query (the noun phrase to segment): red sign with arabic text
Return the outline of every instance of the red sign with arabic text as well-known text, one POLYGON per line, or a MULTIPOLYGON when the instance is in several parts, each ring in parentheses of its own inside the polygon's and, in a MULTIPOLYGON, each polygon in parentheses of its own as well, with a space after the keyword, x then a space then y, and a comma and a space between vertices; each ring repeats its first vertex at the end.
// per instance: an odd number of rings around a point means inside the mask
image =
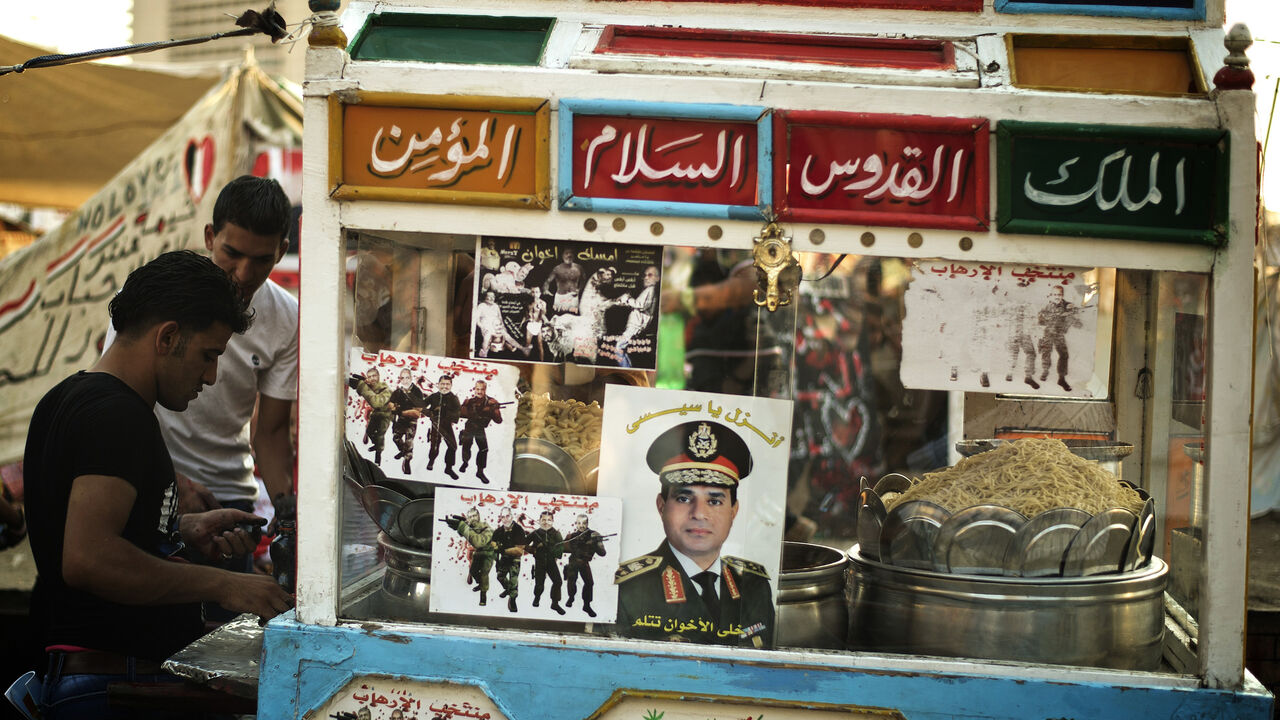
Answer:
POLYGON ((933 228, 984 229, 988 226, 988 129, 987 120, 794 111, 775 113, 774 129, 777 154, 774 171, 774 205, 782 219, 933 228))
POLYGON ((575 196, 635 200, 749 206, 757 205, 757 132, 755 123, 727 121, 611 116, 575 115, 572 133, 572 188, 575 196))

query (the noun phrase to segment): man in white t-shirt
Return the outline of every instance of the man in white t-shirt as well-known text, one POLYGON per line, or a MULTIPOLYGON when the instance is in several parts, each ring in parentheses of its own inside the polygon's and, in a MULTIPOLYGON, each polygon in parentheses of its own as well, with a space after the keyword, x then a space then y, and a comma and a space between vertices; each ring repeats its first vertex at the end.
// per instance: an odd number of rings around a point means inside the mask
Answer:
MULTIPOLYGON (((277 181, 245 175, 225 185, 214 204, 213 222, 204 227, 204 242, 212 260, 232 277, 255 316, 250 331, 233 337, 219 363, 217 380, 183 413, 155 410, 177 473, 205 486, 221 506, 251 511, 259 490, 254 474, 255 462, 277 514, 294 514, 293 451, 290 439, 290 411, 297 394, 298 301, 267 277, 287 249, 292 207, 277 181), (250 421, 257 405, 257 423, 251 437, 250 421)), ((202 500, 187 493, 188 508, 199 511, 202 500)), ((232 561, 248 570, 246 557, 232 561)), ((115 334, 108 332, 108 346, 115 334)))

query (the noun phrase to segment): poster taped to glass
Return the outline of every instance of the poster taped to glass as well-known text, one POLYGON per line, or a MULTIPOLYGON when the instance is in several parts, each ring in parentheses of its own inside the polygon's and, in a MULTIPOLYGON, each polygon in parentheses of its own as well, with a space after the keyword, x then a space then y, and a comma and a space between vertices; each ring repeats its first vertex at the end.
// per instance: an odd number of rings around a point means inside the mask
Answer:
POLYGON ((615 632, 624 637, 760 648, 773 646, 775 631, 777 579, 779 575, 793 402, 779 399, 610 385, 606 392, 598 496, 622 497, 624 535, 614 577, 619 592, 615 632))
POLYGON ((653 370, 656 365, 658 302, 661 292, 661 248, 655 246, 619 245, 532 239, 487 237, 479 240, 470 356, 479 359, 553 363, 572 362, 582 365, 653 370))
POLYGON ((903 326, 903 357, 901 369, 904 386, 917 388, 1079 397, 1095 397, 1100 298, 1099 286, 1092 268, 1025 265, 963 263, 939 260, 913 263, 911 283, 905 296, 906 310, 903 326))
POLYGON ((390 478, 469 487, 481 487, 503 490, 509 488, 515 427, 515 390, 519 371, 512 366, 471 360, 387 351, 366 352, 359 348, 352 349, 346 383, 346 437, 390 478))
POLYGON ((432 543, 431 609, 436 612, 563 621, 612 623, 615 616, 617 591, 613 583, 613 570, 617 564, 622 501, 617 498, 545 493, 496 492, 441 487, 435 498, 435 525, 432 543))

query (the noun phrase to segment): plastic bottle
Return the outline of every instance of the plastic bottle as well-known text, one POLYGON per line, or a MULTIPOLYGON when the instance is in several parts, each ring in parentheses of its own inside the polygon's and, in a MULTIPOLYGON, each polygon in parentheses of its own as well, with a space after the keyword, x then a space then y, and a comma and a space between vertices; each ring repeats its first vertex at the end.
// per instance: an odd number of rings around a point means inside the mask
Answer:
POLYGON ((270 545, 270 555, 273 567, 273 574, 279 584, 287 591, 291 593, 296 592, 296 520, 279 520, 277 528, 277 533, 270 545))

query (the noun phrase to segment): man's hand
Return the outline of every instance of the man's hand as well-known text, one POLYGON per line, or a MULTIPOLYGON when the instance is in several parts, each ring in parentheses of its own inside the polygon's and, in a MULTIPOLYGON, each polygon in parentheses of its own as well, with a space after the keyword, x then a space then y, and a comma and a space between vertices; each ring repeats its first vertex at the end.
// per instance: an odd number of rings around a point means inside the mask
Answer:
POLYGON ((203 484, 180 473, 175 473, 177 480, 178 502, 178 512, 183 514, 192 513, 199 513, 222 508, 220 504, 209 489, 203 484))
POLYGON ((248 612, 256 615, 264 622, 294 606, 294 598, 279 585, 271 575, 252 573, 228 573, 228 579, 223 583, 221 596, 217 600, 218 604, 229 611, 239 613, 248 612))
POLYGON ((422 416, 422 411, 415 409, 411 409, 401 412, 402 417, 413 419, 420 419, 422 416))
POLYGON ((267 523, 265 519, 239 510, 227 508, 181 516, 179 530, 185 543, 194 548, 210 560, 227 560, 234 556, 252 552, 258 541, 240 525, 261 526, 267 523))
POLYGON ((359 384, 365 379, 360 376, 356 374, 350 374, 347 380, 347 385, 352 389, 358 390, 359 384))

